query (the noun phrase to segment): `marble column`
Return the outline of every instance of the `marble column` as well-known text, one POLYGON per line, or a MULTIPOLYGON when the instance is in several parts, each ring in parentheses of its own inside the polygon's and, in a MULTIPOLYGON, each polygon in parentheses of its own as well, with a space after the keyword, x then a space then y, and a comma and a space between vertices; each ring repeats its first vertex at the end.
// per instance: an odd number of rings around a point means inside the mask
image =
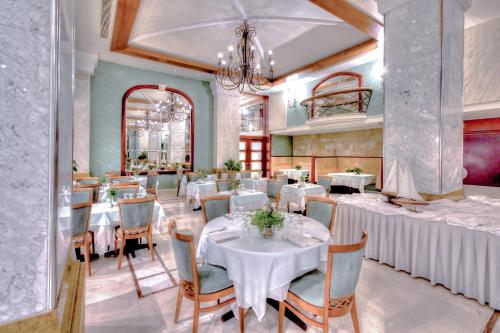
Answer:
POLYGON ((466 0, 377 0, 379 11, 385 16, 384 61, 385 70, 384 79, 385 108, 384 115, 384 175, 386 181, 391 165, 395 159, 410 166, 419 192, 441 195, 462 189, 463 148, 463 82, 464 12, 471 4, 466 0))
POLYGON ((0 324, 29 316, 55 308, 57 295, 71 242, 70 201, 72 146, 74 42, 73 0, 55 1, 3 1, 0 13, 0 131, 0 168, 2 176, 2 189, 0 193, 0 228, 2 235, 0 246, 0 324))
POLYGON ((211 81, 211 87, 214 98, 214 159, 214 166, 220 168, 224 167, 224 163, 229 159, 239 160, 239 141, 241 121, 240 109, 239 108, 240 103, 238 90, 225 90, 215 81, 211 81))

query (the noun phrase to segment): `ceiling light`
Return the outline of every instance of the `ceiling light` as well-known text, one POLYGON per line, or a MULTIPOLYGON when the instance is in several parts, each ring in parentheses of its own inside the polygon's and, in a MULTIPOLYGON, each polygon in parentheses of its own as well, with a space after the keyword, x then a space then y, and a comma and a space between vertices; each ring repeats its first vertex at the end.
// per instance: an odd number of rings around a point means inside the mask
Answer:
POLYGON ((7 68, 7 65, 3 64, 0 64, 0 68, 4 69, 7 68))

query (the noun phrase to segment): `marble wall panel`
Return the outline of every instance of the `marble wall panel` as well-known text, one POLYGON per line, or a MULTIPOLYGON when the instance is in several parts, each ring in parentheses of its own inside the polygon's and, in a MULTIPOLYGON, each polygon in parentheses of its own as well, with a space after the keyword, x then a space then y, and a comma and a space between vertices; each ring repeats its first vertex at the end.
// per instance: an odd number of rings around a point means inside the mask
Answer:
POLYGON ((73 126, 74 130, 73 135, 73 157, 77 163, 79 172, 89 172, 90 142, 90 76, 86 76, 81 78, 76 77, 75 81, 74 118, 73 126))
POLYGON ((270 131, 278 129, 283 129, 287 127, 287 104, 286 95, 284 91, 280 92, 269 95, 269 129, 270 131))

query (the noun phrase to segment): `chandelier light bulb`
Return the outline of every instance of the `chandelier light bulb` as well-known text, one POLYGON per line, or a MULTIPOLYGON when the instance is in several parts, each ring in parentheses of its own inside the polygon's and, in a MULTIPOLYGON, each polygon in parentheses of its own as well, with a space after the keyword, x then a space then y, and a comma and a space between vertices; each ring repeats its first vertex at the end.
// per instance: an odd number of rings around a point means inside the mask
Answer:
POLYGON ((223 58, 223 53, 221 52, 220 51, 217 55, 218 58, 221 59, 223 58))
POLYGON ((226 63, 225 59, 224 61, 223 59, 221 62, 222 65, 225 65, 226 63))
POLYGON ((268 53, 269 56, 272 56, 273 55, 273 51, 271 50, 269 50, 268 53))
POLYGON ((271 67, 275 65, 275 61, 273 59, 272 61, 271 59, 270 64, 271 67))
POLYGON ((231 45, 229 47, 228 45, 228 50, 231 54, 234 50, 234 47, 231 45))

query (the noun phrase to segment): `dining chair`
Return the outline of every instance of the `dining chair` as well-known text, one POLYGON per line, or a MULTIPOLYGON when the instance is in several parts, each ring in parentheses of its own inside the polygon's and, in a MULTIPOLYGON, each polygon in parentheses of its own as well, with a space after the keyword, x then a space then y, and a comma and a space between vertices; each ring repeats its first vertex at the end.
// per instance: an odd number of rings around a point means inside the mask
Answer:
POLYGON ((274 171, 273 173, 273 177, 275 180, 277 176, 280 175, 284 175, 284 172, 282 171, 274 171))
POLYGON ((182 179, 184 175, 184 171, 182 169, 178 169, 176 172, 177 178, 177 198, 179 195, 180 188, 182 181, 182 179))
POLYGON ((72 192, 72 204, 89 202, 92 203, 93 201, 94 191, 93 187, 73 187, 72 192))
MULTIPOLYGON (((222 267, 205 264, 198 266, 196 262, 195 254, 196 252, 192 233, 189 231, 178 232, 175 220, 172 220, 168 226, 171 241, 180 281, 179 286, 175 312, 174 323, 178 322, 182 301, 184 297, 194 302, 193 328, 192 332, 197 333, 200 313, 212 312, 235 301, 235 297, 233 296, 223 301, 220 300, 235 293, 232 281, 228 277, 227 272, 222 267), (216 305, 201 307, 201 303, 218 301, 216 305)), ((240 333, 244 333, 244 309, 239 307, 240 327, 240 333)))
POLYGON ((201 204, 203 220, 204 224, 206 224, 212 220, 216 218, 230 213, 230 195, 218 195, 216 196, 210 196, 206 197, 201 200, 201 204))
POLYGON ((119 221, 120 225, 116 232, 114 247, 115 254, 117 247, 117 242, 120 242, 120 247, 118 261, 118 270, 121 269, 125 244, 127 239, 139 239, 142 237, 146 237, 148 242, 149 251, 152 259, 154 262, 154 251, 152 235, 152 222, 154 206, 154 198, 150 197, 145 198, 129 199, 118 199, 119 215, 119 221))
POLYGON ((306 216, 307 216, 322 223, 326 227, 327 227, 332 234, 335 221, 336 206, 337 204, 335 200, 318 196, 305 196, 304 199, 306 203, 306 216))
POLYGON ((157 194, 158 174, 159 173, 149 173, 147 174, 146 185, 146 191, 147 193, 153 195, 156 199, 157 194))
POLYGON ((226 176, 225 178, 227 178, 227 171, 228 172, 227 168, 215 168, 216 178, 219 179, 223 179, 222 175, 225 174, 226 176))
POLYGON ((318 176, 317 180, 317 184, 324 187, 326 192, 326 197, 328 197, 328 196, 331 191, 332 177, 330 176, 318 176))
POLYGON ((86 269, 89 276, 91 275, 90 256, 90 251, 92 240, 92 236, 90 235, 89 228, 90 223, 92 206, 92 202, 83 202, 81 203, 73 204, 72 209, 71 221, 72 225, 72 244, 75 249, 79 248, 83 248, 83 252, 85 263, 86 269))
POLYGON ((203 177, 202 176, 200 173, 194 172, 188 172, 187 174, 189 183, 190 182, 195 182, 203 177))
POLYGON ((80 184, 85 185, 89 184, 96 185, 100 185, 100 181, 98 177, 82 177, 76 181, 80 184))
POLYGON ((73 180, 77 180, 78 181, 80 179, 84 178, 88 178, 90 177, 90 173, 76 172, 74 172, 72 176, 73 180))
POLYGON ((117 190, 117 198, 120 199, 124 199, 127 195, 131 194, 135 198, 139 192, 139 185, 137 184, 133 185, 127 184, 116 184, 111 187, 117 190))
POLYGON ((109 172, 105 172, 105 175, 108 179, 112 177, 117 177, 121 175, 120 171, 107 171, 109 172))
POLYGON ((78 183, 72 187, 74 188, 72 189, 92 189, 93 193, 93 202, 99 202, 100 190, 100 185, 98 184, 91 184, 93 183, 87 184, 78 183))
POLYGON ((353 323, 355 333, 360 333, 355 300, 355 292, 362 266, 365 247, 368 237, 367 232, 363 231, 360 243, 343 245, 329 244, 326 274, 318 270, 315 270, 305 274, 291 282, 286 299, 279 304, 279 320, 278 325, 279 333, 283 332, 285 309, 288 309, 306 323, 323 329, 323 332, 328 332, 329 328, 328 319, 345 315, 350 312, 353 323), (301 309, 309 314, 314 315, 314 319, 302 313, 299 309, 301 309), (318 321, 316 317, 322 317, 322 321, 318 321))
POLYGON ((232 190, 231 189, 232 181, 231 179, 217 179, 216 182, 217 192, 228 191, 232 190))
POLYGON ((277 205, 279 205, 280 194, 283 183, 278 180, 271 179, 267 179, 267 186, 266 191, 267 195, 270 199, 274 199, 277 205))
POLYGON ((241 179, 250 179, 252 176, 252 171, 240 171, 241 179))
POLYGON ((276 175, 276 180, 280 181, 283 185, 289 184, 288 183, 288 176, 283 174, 281 175, 276 175))
POLYGON ((120 184, 121 183, 127 183, 131 181, 131 177, 129 176, 111 176, 113 177, 109 177, 110 183, 110 185, 120 184))

